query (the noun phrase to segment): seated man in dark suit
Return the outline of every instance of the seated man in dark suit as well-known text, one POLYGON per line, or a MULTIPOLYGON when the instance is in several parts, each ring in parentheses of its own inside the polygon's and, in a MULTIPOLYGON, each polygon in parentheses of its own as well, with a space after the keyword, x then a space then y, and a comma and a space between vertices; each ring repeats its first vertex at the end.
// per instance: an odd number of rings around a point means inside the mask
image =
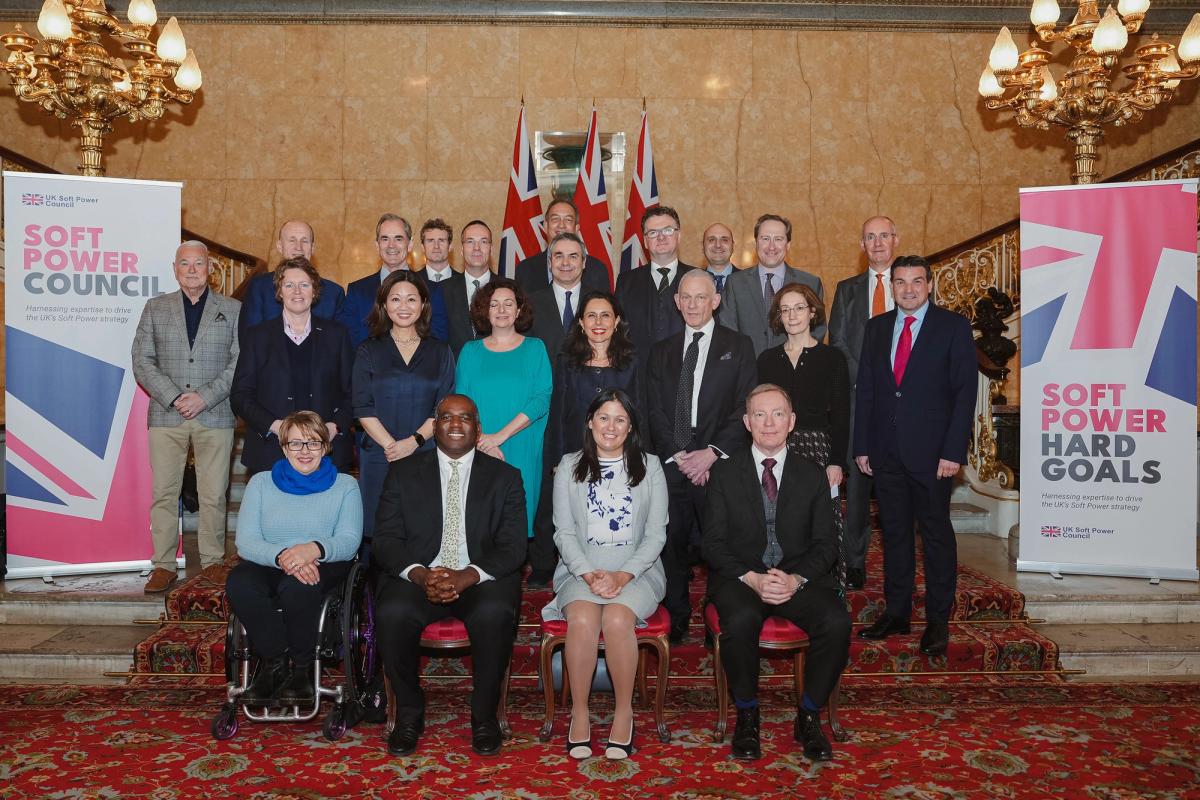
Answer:
POLYGON ((795 720, 794 737, 810 760, 831 760, 832 749, 821 728, 820 710, 827 702, 847 661, 851 624, 832 572, 839 555, 828 485, 823 469, 787 451, 786 441, 796 419, 787 392, 772 384, 760 384, 748 394, 744 422, 753 443, 712 466, 702 538, 703 555, 709 567, 708 592, 720 619, 722 658, 737 710, 737 721, 731 744, 734 758, 755 759, 761 757, 757 695, 759 671, 759 636, 765 618, 781 616, 806 631, 810 642, 805 666, 803 699, 795 720))
MULTIPOLYGON (((515 280, 529 296, 552 283, 553 278, 551 269, 549 247, 523 260, 515 266, 515 280)), ((548 243, 561 233, 578 234, 578 212, 573 201, 566 198, 552 200, 546 212, 545 218, 548 243)), ((608 269, 598 258, 588 255, 585 260, 582 277, 583 291, 613 291, 608 269)))
POLYGON ((520 601, 520 571, 525 559, 527 528, 524 491, 518 470, 475 449, 479 428, 477 407, 468 397, 452 394, 443 399, 435 412, 436 449, 418 453, 393 463, 385 480, 376 518, 373 559, 380 572, 375 610, 384 667, 396 697, 396 720, 387 745, 389 753, 403 756, 415 750, 424 726, 424 698, 419 679, 421 633, 430 623, 452 616, 464 622, 470 639, 474 686, 471 697, 473 750, 482 755, 496 754, 502 745, 497 713, 505 671, 511 655, 520 601))

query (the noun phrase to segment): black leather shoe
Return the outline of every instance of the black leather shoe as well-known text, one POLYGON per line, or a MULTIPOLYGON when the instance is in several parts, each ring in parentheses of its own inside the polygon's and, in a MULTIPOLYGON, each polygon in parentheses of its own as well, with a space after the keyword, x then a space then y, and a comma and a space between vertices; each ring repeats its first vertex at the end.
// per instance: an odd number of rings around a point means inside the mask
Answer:
POLYGON ((902 619, 883 614, 870 626, 857 632, 860 638, 872 640, 882 640, 893 634, 908 634, 911 628, 910 623, 907 619, 902 619))
POLYGON ((315 697, 314 680, 314 665, 310 664, 293 666, 290 676, 279 692, 279 700, 287 705, 306 705, 311 703, 315 697))
POLYGON ((497 720, 493 718, 482 722, 472 719, 472 748, 478 755, 495 755, 500 751, 502 743, 502 734, 497 720))
POLYGON ((279 691, 288 681, 290 671, 288 658, 286 654, 275 658, 260 660, 252 680, 240 698, 243 703, 256 706, 277 705, 279 691))
POLYGON ((927 622, 926 627, 920 642, 920 652, 927 655, 936 656, 944 655, 947 649, 949 640, 949 631, 948 624, 944 622, 927 622))
POLYGON ((862 589, 865 584, 866 577, 864 568, 852 567, 846 567, 846 586, 850 589, 862 589))
POLYGON ((798 710, 794 725, 794 738, 796 742, 803 745, 803 750, 806 757, 814 761, 827 761, 832 759, 833 755, 832 749, 829 741, 823 732, 819 712, 811 712, 802 708, 798 710))
POLYGON ((759 710, 757 706, 749 709, 737 709, 737 719, 731 743, 732 754, 735 759, 744 760, 758 760, 761 756, 759 710))
POLYGON ((685 617, 681 618, 673 618, 671 624, 669 636, 669 643, 672 645, 679 645, 687 639, 689 624, 688 618, 685 617))
POLYGON ((387 750, 390 755, 403 756, 410 754, 416 750, 420 737, 423 732, 424 722, 423 716, 409 719, 397 719, 392 730, 388 736, 387 743, 387 750))
POLYGON ((545 589, 550 588, 553 577, 553 573, 546 573, 532 572, 529 576, 526 582, 526 588, 530 590, 545 589))

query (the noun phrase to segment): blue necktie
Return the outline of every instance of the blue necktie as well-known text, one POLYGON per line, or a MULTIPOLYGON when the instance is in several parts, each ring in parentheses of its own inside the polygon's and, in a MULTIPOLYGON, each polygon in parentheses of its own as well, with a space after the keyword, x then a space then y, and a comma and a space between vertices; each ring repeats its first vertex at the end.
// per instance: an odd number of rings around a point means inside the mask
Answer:
POLYGON ((573 322, 574 316, 571 304, 571 299, 572 291, 566 291, 563 309, 562 323, 564 331, 569 330, 569 329, 573 322))
POLYGON ((714 275, 716 283, 716 289, 718 294, 721 294, 723 291, 723 286, 726 279, 726 275, 714 275))

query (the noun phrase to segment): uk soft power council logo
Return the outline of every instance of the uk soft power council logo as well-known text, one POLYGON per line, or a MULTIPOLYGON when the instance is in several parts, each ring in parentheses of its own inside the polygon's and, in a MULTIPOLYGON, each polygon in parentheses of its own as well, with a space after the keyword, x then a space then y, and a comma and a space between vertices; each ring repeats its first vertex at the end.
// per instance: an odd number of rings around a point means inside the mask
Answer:
POLYGON ((32 193, 22 193, 22 204, 26 206, 42 206, 44 203, 44 195, 32 193))
POLYGON ((1041 536, 1048 538, 1058 538, 1062 536, 1062 529, 1060 526, 1052 525, 1041 525, 1041 536))

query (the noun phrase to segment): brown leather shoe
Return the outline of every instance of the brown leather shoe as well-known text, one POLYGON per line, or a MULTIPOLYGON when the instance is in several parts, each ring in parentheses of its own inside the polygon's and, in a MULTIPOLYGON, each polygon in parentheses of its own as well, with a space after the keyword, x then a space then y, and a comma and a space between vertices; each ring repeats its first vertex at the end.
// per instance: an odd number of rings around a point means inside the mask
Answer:
POLYGON ((177 579, 177 573, 161 568, 155 568, 150 575, 144 587, 144 593, 149 594, 154 594, 166 592, 177 579))

